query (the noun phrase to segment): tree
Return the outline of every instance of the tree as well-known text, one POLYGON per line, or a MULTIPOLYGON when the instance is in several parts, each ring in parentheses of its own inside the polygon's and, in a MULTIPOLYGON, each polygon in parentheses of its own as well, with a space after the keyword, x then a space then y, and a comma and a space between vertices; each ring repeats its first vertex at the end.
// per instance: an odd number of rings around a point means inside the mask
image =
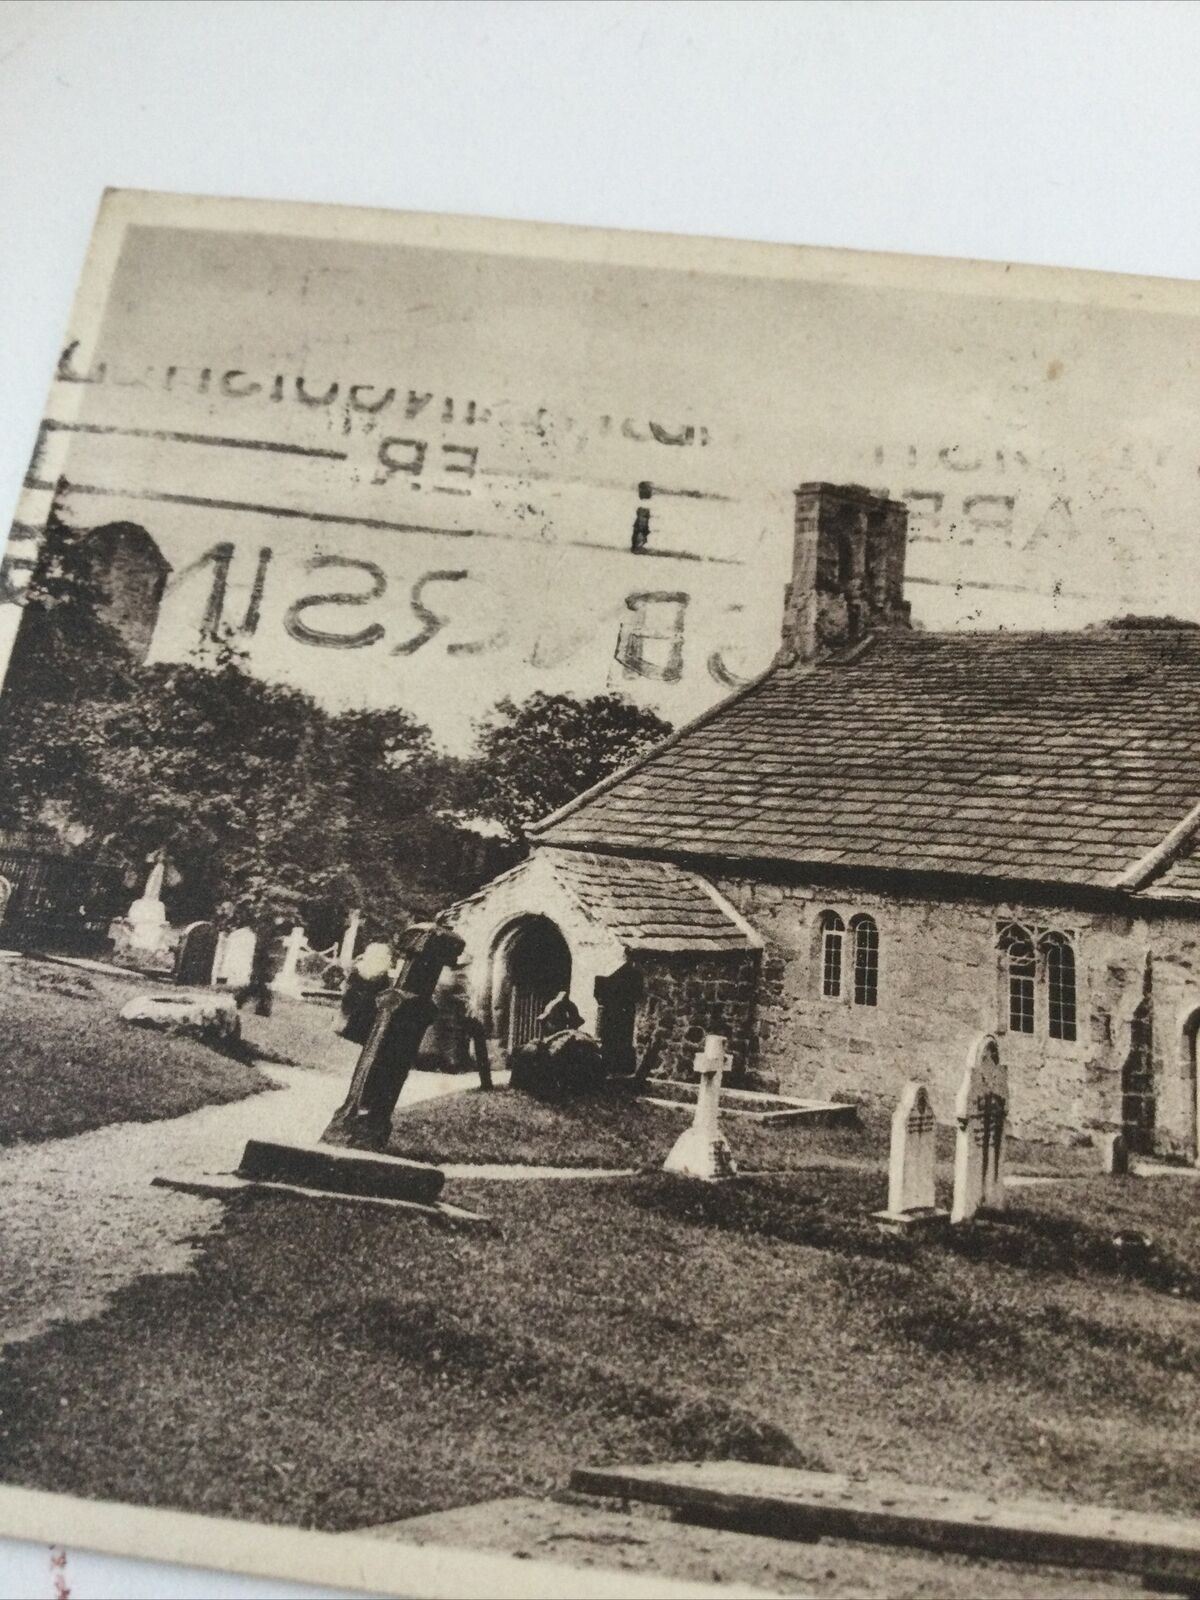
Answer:
POLYGON ((403 709, 326 711, 304 692, 255 677, 231 639, 215 642, 190 661, 143 664, 105 620, 104 601, 79 537, 55 521, 47 531, 3 693, 0 750, 6 781, 0 794, 0 826, 50 822, 65 840, 122 867, 130 889, 141 886, 150 860, 165 852, 170 862, 168 905, 174 921, 213 916, 228 923, 281 917, 301 922, 318 948, 334 941, 353 907, 385 934, 472 891, 518 858, 523 825, 565 803, 670 732, 663 720, 611 693, 583 701, 538 693, 520 706, 504 699, 481 728, 477 755, 455 759, 435 747, 429 730, 403 709))
POLYGON ((171 663, 138 669, 130 693, 102 719, 103 748, 95 757, 106 802, 92 817, 103 847, 135 861, 163 848, 181 875, 172 910, 175 916, 208 916, 222 906, 229 921, 280 917, 301 922, 317 947, 334 940, 353 906, 386 933, 475 888, 490 875, 493 860, 452 812, 458 781, 456 764, 435 749, 428 729, 404 710, 325 712, 305 693, 253 677, 235 653, 225 647, 211 666, 171 663))
POLYGON ((564 694, 550 695, 539 691, 518 707, 509 697, 500 701, 478 729, 476 770, 478 788, 477 813, 495 818, 513 835, 519 835, 527 825, 549 814, 640 755, 671 732, 671 724, 613 692, 581 700, 564 694))
POLYGON ((228 922, 285 917, 303 922, 317 946, 332 942, 355 906, 385 933, 475 888, 496 870, 502 844, 460 824, 454 809, 461 791, 461 764, 435 750, 428 729, 403 710, 328 713, 302 692, 256 678, 229 639, 212 644, 193 661, 142 665, 104 619, 104 599, 79 537, 56 521, 47 531, 37 570, 24 598, 24 614, 2 699, 0 754, 6 781, 0 792, 0 826, 51 825, 64 842, 122 867, 129 890, 144 883, 149 861, 164 852, 170 860, 168 904, 175 921, 215 915, 228 922))
POLYGON ((34 824, 48 805, 60 815, 83 816, 97 800, 96 775, 89 757, 98 744, 97 721, 104 707, 124 693, 131 659, 117 634, 103 619, 103 596, 77 534, 52 517, 42 539, 37 566, 20 597, 22 616, 4 680, 0 738, 0 769, 5 775, 0 791, 0 827, 34 824))

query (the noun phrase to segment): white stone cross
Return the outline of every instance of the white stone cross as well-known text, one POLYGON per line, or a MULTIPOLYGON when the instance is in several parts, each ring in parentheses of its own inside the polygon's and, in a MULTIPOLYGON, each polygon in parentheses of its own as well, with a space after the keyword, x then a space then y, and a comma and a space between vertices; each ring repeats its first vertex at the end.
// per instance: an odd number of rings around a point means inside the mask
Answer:
POLYGON ((301 995, 301 982, 298 969, 298 964, 301 956, 306 950, 305 932, 302 926, 295 924, 286 938, 282 967, 271 985, 275 991, 296 996, 301 995))
POLYGON ((724 1036, 706 1035, 704 1049, 693 1058, 699 1081, 696 1108, 692 1124, 675 1143, 664 1164, 664 1170, 709 1181, 715 1181, 736 1175, 736 1167, 731 1150, 719 1127, 719 1098, 722 1075, 730 1063, 724 1036))

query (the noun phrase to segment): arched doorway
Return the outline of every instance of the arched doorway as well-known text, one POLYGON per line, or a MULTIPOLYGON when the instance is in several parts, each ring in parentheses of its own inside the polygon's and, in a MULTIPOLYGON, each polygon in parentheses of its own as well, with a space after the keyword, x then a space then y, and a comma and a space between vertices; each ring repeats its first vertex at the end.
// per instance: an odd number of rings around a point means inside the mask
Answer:
POLYGON ((510 1053, 536 1036, 538 1016, 558 993, 570 990, 572 966, 569 947, 557 926, 546 917, 533 916, 522 919, 498 943, 494 963, 493 990, 493 1019, 497 1038, 505 1051, 510 1053))

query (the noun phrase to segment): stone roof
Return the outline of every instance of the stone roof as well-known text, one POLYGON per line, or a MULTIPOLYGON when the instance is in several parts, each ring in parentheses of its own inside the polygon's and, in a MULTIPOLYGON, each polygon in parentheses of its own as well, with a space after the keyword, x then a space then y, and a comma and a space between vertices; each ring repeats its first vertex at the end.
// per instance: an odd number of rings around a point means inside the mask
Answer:
POLYGON ((589 919, 602 924, 628 950, 685 951, 701 952, 744 949, 759 945, 759 939, 736 911, 699 875, 665 861, 628 860, 577 851, 538 850, 538 858, 548 861, 557 879, 573 895, 589 919))
POLYGON ((528 858, 444 912, 453 924, 470 908, 502 895, 508 903, 523 903, 523 909, 545 911, 555 887, 570 897, 588 922, 605 930, 628 952, 640 950, 701 953, 744 950, 761 947, 761 937, 702 876, 669 862, 628 860, 584 852, 539 847, 528 858))
POLYGON ((1171 864, 1144 891, 1157 896, 1200 902, 1200 852, 1193 850, 1171 864))
MULTIPOLYGON (((1073 633, 882 633, 848 656, 799 668, 777 668, 530 831, 538 841, 567 847, 679 853, 737 861, 932 871, 1060 884, 1110 886, 1156 848, 1200 800, 1200 629, 1112 627, 1073 633)), ((1200 889, 1200 871, 1176 853, 1136 886, 1151 894, 1174 873, 1182 888, 1200 889)))

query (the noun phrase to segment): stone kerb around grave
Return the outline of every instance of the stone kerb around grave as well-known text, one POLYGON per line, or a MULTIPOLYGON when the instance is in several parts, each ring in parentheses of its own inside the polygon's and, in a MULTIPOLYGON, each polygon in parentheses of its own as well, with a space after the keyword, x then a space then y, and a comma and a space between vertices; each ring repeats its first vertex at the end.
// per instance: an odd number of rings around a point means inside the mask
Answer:
POLYGON ((955 1224, 968 1221, 983 1209, 1000 1210, 1005 1201, 1004 1146, 1008 1106, 1008 1072, 1000 1057, 996 1039, 991 1035, 982 1035, 971 1045, 955 1106, 957 1132, 951 1221, 955 1224))

